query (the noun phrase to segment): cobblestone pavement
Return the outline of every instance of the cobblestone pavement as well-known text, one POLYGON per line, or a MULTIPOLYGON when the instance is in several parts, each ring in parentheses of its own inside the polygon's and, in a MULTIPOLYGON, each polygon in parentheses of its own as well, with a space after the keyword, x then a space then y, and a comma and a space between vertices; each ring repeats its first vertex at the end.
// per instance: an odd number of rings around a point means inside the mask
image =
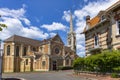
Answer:
POLYGON ((21 78, 21 80, 88 80, 90 79, 86 79, 78 76, 71 75, 73 74, 73 71, 55 71, 57 72, 53 71, 49 71, 51 72, 33 72, 19 73, 5 73, 3 74, 3 78, 21 78))

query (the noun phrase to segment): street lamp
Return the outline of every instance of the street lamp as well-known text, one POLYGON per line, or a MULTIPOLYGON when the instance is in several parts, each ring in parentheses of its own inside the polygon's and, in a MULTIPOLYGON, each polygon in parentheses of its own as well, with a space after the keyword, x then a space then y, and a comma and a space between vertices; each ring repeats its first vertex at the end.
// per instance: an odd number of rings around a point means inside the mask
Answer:
POLYGON ((2 80, 2 60, 3 50, 1 48, 1 44, 2 40, 0 38, 0 80, 2 80))

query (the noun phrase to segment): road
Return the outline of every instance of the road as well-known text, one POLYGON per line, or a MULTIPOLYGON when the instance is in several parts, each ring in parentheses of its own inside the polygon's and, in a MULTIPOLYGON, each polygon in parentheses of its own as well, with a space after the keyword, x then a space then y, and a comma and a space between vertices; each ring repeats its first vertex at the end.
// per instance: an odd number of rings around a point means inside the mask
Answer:
POLYGON ((51 72, 33 72, 19 73, 5 73, 3 74, 3 78, 22 78, 26 80, 86 80, 86 79, 74 76, 73 73, 73 71, 55 71, 57 72, 53 71, 49 71, 51 72))

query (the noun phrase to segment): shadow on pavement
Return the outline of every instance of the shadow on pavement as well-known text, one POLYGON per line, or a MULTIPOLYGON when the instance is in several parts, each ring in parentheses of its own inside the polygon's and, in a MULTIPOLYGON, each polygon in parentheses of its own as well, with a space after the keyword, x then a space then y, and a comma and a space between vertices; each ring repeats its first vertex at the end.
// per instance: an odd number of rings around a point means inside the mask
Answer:
POLYGON ((14 78, 2 78, 2 80, 20 80, 22 79, 14 78))

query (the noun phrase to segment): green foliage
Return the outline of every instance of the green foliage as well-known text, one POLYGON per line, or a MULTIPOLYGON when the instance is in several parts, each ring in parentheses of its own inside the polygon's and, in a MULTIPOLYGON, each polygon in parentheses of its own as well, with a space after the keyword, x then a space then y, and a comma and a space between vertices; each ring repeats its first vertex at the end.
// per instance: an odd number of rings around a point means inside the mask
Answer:
POLYGON ((119 73, 120 73, 120 66, 113 68, 113 71, 119 73))
MULTIPOLYGON (((4 30, 3 29, 3 28, 7 28, 8 27, 4 24, 0 23, 0 31, 4 30)), ((0 16, 1 18, 1 14, 0 16)))
POLYGON ((60 66, 59 65, 58 70, 69 70, 74 68, 70 66, 69 66, 60 66))
POLYGON ((73 66, 75 70, 79 70, 90 71, 100 72, 104 73, 109 72, 114 72, 112 71, 117 72, 119 72, 120 70, 120 51, 114 50, 110 51, 103 51, 102 53, 94 55, 89 56, 85 58, 79 58, 74 61, 74 66, 73 66))
POLYGON ((118 78, 120 76, 116 73, 112 73, 111 76, 113 78, 118 78))
POLYGON ((74 69, 76 70, 80 69, 78 70, 82 70, 84 66, 84 58, 76 58, 78 59, 74 60, 73 65, 74 69), (79 65, 79 66, 78 67, 78 65, 79 65))

